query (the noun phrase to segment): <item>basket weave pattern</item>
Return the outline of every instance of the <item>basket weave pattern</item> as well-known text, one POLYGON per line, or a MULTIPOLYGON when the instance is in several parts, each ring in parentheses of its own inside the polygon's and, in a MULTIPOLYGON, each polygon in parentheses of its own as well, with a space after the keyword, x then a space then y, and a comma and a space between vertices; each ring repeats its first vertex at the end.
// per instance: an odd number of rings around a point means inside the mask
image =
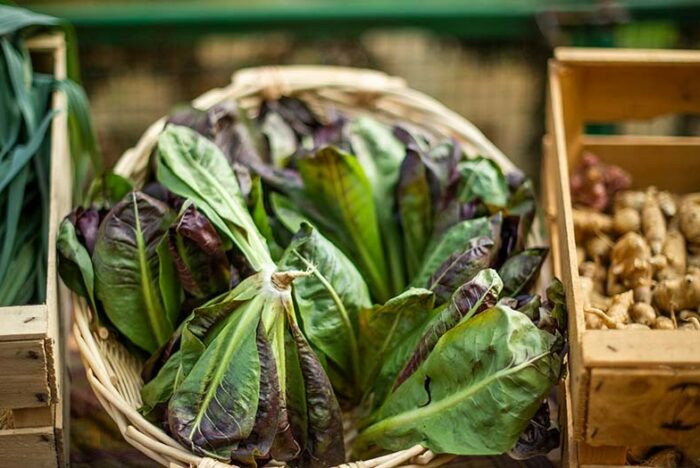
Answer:
MULTIPOLYGON (((493 159, 507 172, 515 169, 512 163, 473 125, 428 96, 407 87, 403 80, 374 71, 342 68, 305 66, 301 67, 268 67, 242 70, 234 75, 232 84, 224 88, 211 90, 193 101, 193 106, 205 110, 223 101, 237 99, 242 109, 255 110, 264 99, 288 95, 299 97, 316 110, 333 107, 348 115, 367 113, 384 122, 405 121, 435 133, 452 137, 459 141, 467 155, 482 155, 493 159)), ((102 406, 116 423, 125 440, 158 463, 171 467, 228 468, 232 466, 212 459, 197 456, 182 446, 161 429, 148 422, 137 410, 141 405, 141 363, 103 329, 94 329, 91 312, 85 301, 75 298, 73 330, 86 371, 88 380, 102 406)), ((135 147, 126 151, 115 167, 115 172, 142 185, 147 175, 150 156, 167 119, 162 118, 149 127, 135 147)), ((453 456, 435 454, 419 445, 374 459, 343 464, 342 468, 436 467, 453 460, 453 456)), ((280 466, 272 462, 269 466, 280 466)))

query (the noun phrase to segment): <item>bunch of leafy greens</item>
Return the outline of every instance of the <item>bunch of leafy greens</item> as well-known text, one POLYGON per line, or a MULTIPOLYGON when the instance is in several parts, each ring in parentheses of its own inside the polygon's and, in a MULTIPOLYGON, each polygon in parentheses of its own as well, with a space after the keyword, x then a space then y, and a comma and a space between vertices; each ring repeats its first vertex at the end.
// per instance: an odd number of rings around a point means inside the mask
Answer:
MULTIPOLYGON (((87 101, 81 87, 69 80, 60 81, 51 76, 33 71, 31 58, 24 39, 42 27, 58 25, 60 20, 43 15, 35 14, 23 9, 0 5, 0 306, 17 305, 44 302, 46 293, 50 197, 51 139, 51 126, 54 116, 64 109, 52 109, 52 95, 59 88, 68 98, 69 123, 77 129, 71 136, 71 145, 85 147, 88 140, 91 144, 89 151, 94 161, 99 161, 88 113, 87 101)), ((74 160, 84 173, 89 159, 81 158, 74 160)))
POLYGON ((525 247, 535 212, 533 186, 519 174, 505 174, 489 158, 464 156, 458 142, 412 128, 388 127, 368 117, 317 116, 300 100, 286 97, 264 103, 254 120, 230 101, 206 111, 182 109, 173 114, 160 137, 155 155, 156 179, 137 192, 116 175, 99 178, 87 208, 76 209, 62 224, 59 240, 63 280, 88 300, 102 326, 108 327, 145 360, 142 413, 196 453, 249 466, 275 459, 296 466, 328 466, 344 461, 340 408, 353 409, 361 424, 353 455, 359 457, 379 450, 398 450, 420 443, 436 452, 465 455, 506 453, 521 459, 548 450, 557 430, 549 423, 545 396, 560 378, 566 319, 561 283, 553 282, 544 299, 531 292, 548 249, 525 247))

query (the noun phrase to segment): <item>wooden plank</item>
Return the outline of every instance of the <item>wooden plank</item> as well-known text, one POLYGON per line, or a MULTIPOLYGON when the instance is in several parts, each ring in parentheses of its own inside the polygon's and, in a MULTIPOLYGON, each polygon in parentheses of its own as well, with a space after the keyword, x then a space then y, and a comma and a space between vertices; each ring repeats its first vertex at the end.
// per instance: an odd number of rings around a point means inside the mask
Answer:
POLYGON ((643 368, 657 366, 682 367, 700 367, 700 331, 654 330, 586 330, 583 335, 582 345, 583 351, 583 364, 588 368, 603 367, 636 367, 643 368))
POLYGON ((653 185, 659 188, 677 193, 697 192, 700 186, 700 137, 641 136, 622 135, 618 136, 584 136, 582 140, 582 148, 592 152, 608 163, 615 164, 626 169, 632 175, 634 187, 643 188, 653 185), (687 170, 694 167, 699 170, 687 170))
POLYGON ((53 424, 54 418, 54 405, 35 408, 12 409, 13 423, 13 427, 18 429, 21 428, 32 428, 50 426, 53 424))
MULTIPOLYGON (((548 179, 553 179, 556 195, 555 206, 557 222, 556 238, 561 243, 556 247, 559 252, 557 256, 560 267, 561 279, 565 289, 568 310, 573 312, 569 314, 568 330, 570 343, 569 360, 571 373, 570 377, 572 405, 572 412, 574 420, 574 437, 579 439, 583 435, 585 417, 588 375, 583 363, 581 343, 581 336, 585 328, 583 314, 574 312, 581 309, 581 299, 578 291, 577 276, 576 259, 576 247, 574 241, 568 171, 566 129, 562 90, 559 77, 559 69, 550 61, 549 118, 553 139, 553 158, 549 158, 548 179)), ((569 124, 577 126, 576 119, 572 117, 569 124)))
POLYGON ((55 467, 57 463, 55 447, 55 438, 53 428, 49 426, 48 427, 24 429, 0 430, 0 465, 4 468, 22 468, 35 467, 39 468, 50 467, 55 467))
POLYGON ((590 445, 602 445, 621 444, 629 446, 676 445, 686 444, 693 445, 700 443, 700 369, 637 368, 627 369, 594 368, 591 372, 591 394, 589 400, 588 418, 586 440, 590 445))
POLYGON ((22 340, 43 339, 46 337, 48 324, 47 309, 45 305, 27 305, 25 306, 16 306, 0 308, 0 341, 13 341, 22 340))
POLYGON ((45 348, 45 343, 42 339, 12 342, 0 342, 0 394, 0 408, 28 408, 50 405, 51 397, 47 373, 47 358, 45 348))
POLYGON ((604 123, 635 119, 647 119, 668 114, 676 114, 683 113, 696 114, 700 113, 700 63, 693 66, 683 65, 660 67, 654 64, 645 64, 626 67, 588 67, 581 69, 571 66, 581 77, 582 84, 578 89, 581 102, 581 120, 591 123, 599 122, 604 123))
POLYGON ((578 462, 584 466, 615 466, 617 467, 626 465, 626 457, 627 451, 626 447, 614 446, 602 446, 594 447, 589 445, 583 441, 578 442, 578 462))
POLYGON ((559 47, 555 49, 554 55, 558 62, 580 65, 603 65, 607 66, 616 65, 627 66, 631 64, 653 64, 657 66, 685 64, 695 65, 700 64, 700 54, 695 50, 670 50, 648 49, 629 49, 619 48, 609 49, 574 47, 559 47))

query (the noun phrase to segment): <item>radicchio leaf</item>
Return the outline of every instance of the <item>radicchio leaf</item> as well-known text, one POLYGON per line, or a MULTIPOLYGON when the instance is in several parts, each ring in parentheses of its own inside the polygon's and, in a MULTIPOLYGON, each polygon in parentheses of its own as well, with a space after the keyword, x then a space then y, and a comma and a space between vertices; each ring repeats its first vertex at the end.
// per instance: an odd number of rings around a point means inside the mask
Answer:
POLYGON ((118 330, 138 347, 150 353, 154 352, 169 339, 175 328, 177 319, 177 311, 166 310, 159 282, 161 271, 157 248, 172 219, 172 213, 166 205, 140 192, 131 192, 111 210, 102 223, 98 233, 93 260, 95 274, 96 298, 101 302, 108 317, 118 330))
POLYGON ((168 231, 168 247, 172 255, 180 281, 187 292, 197 298, 205 298, 224 291, 229 287, 231 279, 230 266, 223 247, 222 241, 214 227, 205 216, 200 213, 193 204, 189 204, 168 231))
POLYGON ((508 259, 499 270, 499 274, 503 280, 504 285, 503 294, 507 296, 516 296, 521 293, 528 292, 530 288, 537 278, 541 267, 548 254, 549 249, 545 247, 528 249, 508 259))
POLYGON ((299 363, 304 381, 308 414, 308 428, 307 443, 301 454, 303 466, 322 468, 341 464, 345 458, 341 412, 329 380, 315 354, 294 322, 290 321, 289 328, 298 350, 299 363))
POLYGON ((459 323, 495 305, 497 301, 503 285, 497 273, 491 269, 483 269, 474 278, 461 286, 453 293, 450 301, 444 309, 430 321, 424 330, 418 344, 398 375, 393 387, 394 390, 413 374, 420 364, 425 360, 436 344, 441 336, 459 323))
POLYGON ((436 301, 437 305, 444 303, 451 297, 454 291, 466 282, 472 279, 476 274, 489 266, 493 253, 494 243, 490 238, 482 236, 472 239, 465 250, 461 252, 456 252, 449 257, 436 271, 431 277, 428 282, 428 289, 435 291, 436 301))
POLYGON ((546 454, 560 445, 560 431, 552 425, 548 401, 544 401, 530 421, 513 448, 508 453, 512 459, 523 460, 546 454))

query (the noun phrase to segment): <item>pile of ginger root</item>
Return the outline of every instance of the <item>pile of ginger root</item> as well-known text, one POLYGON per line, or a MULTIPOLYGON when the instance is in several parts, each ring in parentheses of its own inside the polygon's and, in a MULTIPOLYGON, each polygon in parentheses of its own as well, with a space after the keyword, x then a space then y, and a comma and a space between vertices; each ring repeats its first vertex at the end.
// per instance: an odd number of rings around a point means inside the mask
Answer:
POLYGON ((628 175, 614 184, 606 185, 600 182, 610 179, 609 174, 625 174, 620 168, 602 163, 589 153, 573 178, 578 182, 572 185, 572 198, 576 203, 573 214, 577 252, 579 283, 587 329, 663 329, 700 330, 700 193, 680 195, 650 187, 644 190, 628 190, 631 180, 628 175), (581 200, 594 200, 595 203, 582 204, 581 200))

